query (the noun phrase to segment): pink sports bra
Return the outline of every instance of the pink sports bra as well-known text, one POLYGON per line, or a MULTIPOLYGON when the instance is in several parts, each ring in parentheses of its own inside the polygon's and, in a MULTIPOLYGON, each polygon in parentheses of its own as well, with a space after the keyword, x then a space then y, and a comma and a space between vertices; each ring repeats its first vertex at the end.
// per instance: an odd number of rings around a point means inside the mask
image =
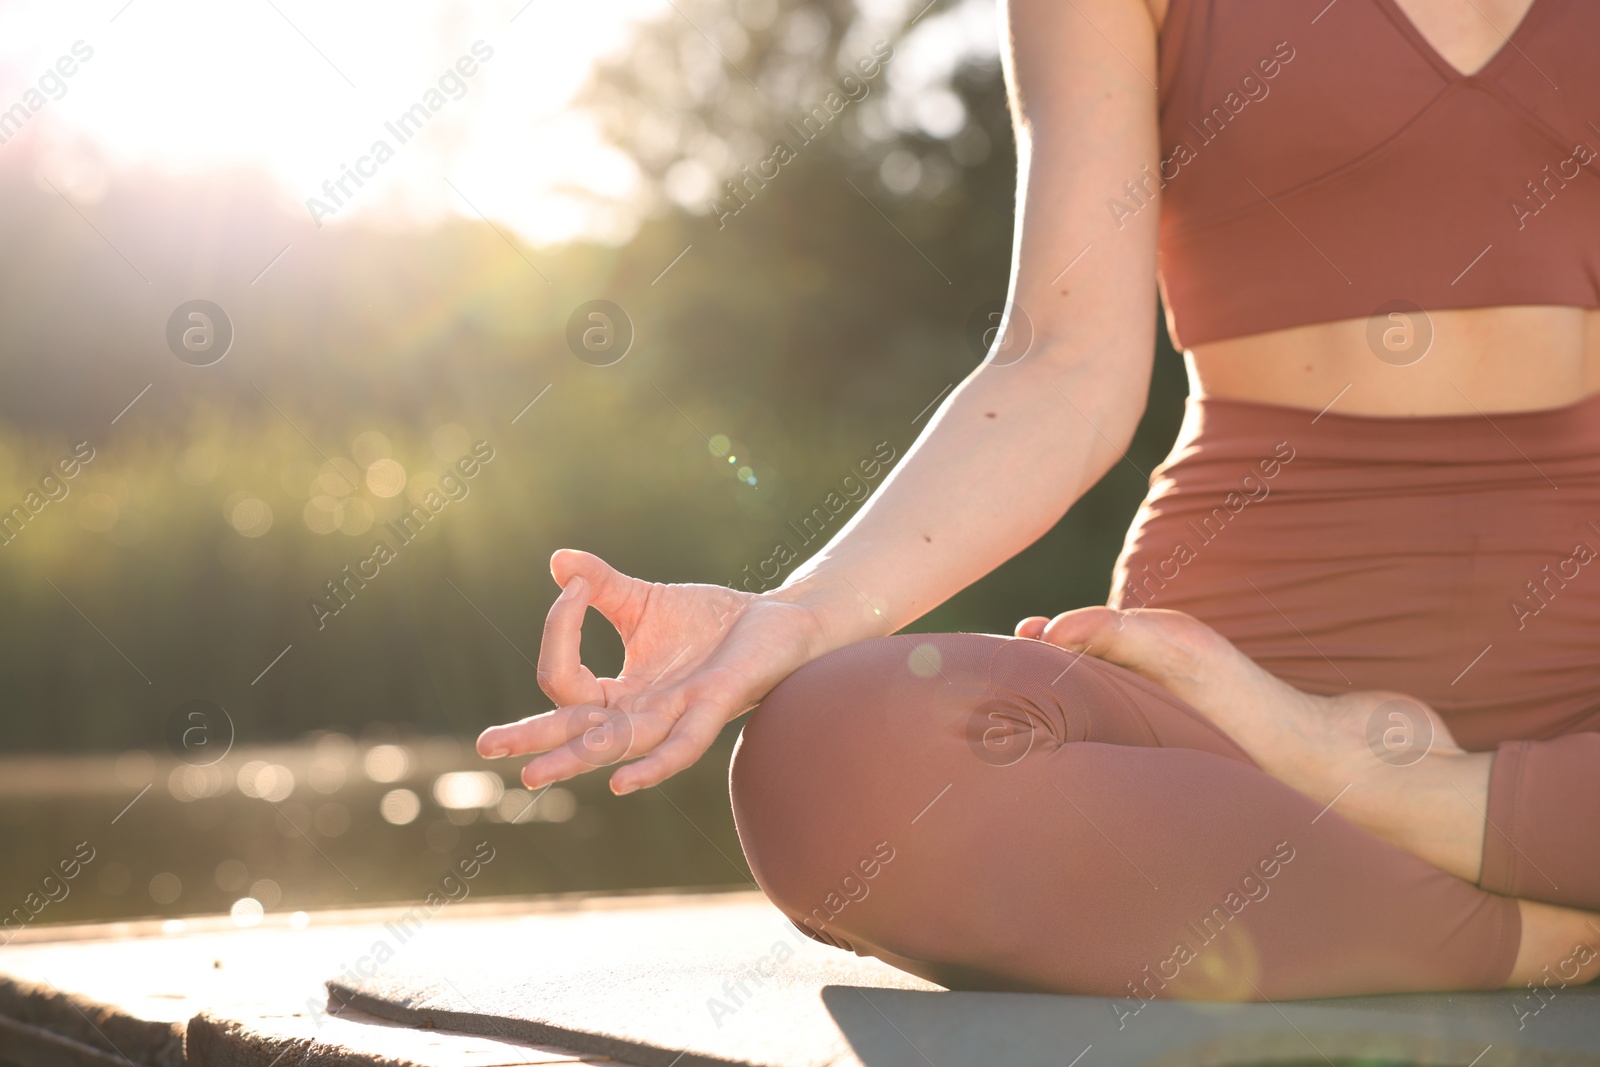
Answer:
POLYGON ((1511 305, 1600 306, 1600 0, 1536 0, 1502 49, 1475 74, 1463 75, 1437 53, 1392 0, 1172 0, 1160 38, 1161 162, 1129 180, 1109 208, 1118 225, 1151 204, 1151 191, 1161 188, 1160 280, 1175 344, 1182 347, 1301 325, 1384 314, 1407 306, 1434 309, 1511 305))

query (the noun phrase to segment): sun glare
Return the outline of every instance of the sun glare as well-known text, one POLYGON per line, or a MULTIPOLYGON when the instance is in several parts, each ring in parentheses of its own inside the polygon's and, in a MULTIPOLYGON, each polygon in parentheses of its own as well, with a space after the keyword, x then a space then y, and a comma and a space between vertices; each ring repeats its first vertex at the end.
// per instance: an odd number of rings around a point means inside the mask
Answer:
POLYGON ((619 221, 561 188, 591 189, 613 203, 626 200, 635 185, 634 169, 570 103, 599 57, 625 46, 630 23, 666 9, 663 0, 626 0, 581 4, 518 0, 484 5, 366 1, 324 6, 302 0, 108 0, 90 5, 19 3, 0 8, 0 167, 15 166, 18 145, 32 138, 37 175, 87 202, 98 199, 117 172, 141 168, 173 173, 251 170, 270 176, 290 202, 323 226, 378 216, 404 223, 426 222, 451 213, 500 220, 534 244, 551 244, 579 236, 605 236, 619 221))

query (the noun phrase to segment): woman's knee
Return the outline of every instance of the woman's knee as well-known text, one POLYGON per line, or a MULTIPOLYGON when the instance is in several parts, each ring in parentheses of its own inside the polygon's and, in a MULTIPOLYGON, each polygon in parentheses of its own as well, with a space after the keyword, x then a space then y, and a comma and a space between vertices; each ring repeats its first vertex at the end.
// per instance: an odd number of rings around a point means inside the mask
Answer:
POLYGON ((895 773, 904 753, 952 731, 964 738, 966 719, 990 703, 990 665, 998 650, 1015 639, 973 634, 923 634, 886 637, 845 646, 803 666, 776 687, 749 718, 735 753, 731 783, 736 805, 787 810, 796 799, 820 792, 856 796, 874 780, 895 773))
POLYGON ((1046 689, 1081 703, 1102 699, 1094 666, 1066 672, 1075 655, 1039 642, 972 634, 901 635, 849 645, 806 665, 773 690, 747 722, 735 752, 729 779, 734 813, 742 847, 760 886, 782 910, 822 939, 839 945, 882 934, 872 915, 889 884, 900 878, 883 875, 909 847, 917 854, 936 852, 935 864, 961 861, 963 834, 947 836, 932 828, 939 820, 926 814, 949 794, 963 807, 986 808, 992 797, 998 818, 1015 817, 1016 792, 1035 772, 1028 770, 1068 738, 1060 709, 1046 689))
MULTIPOLYGON (((996 873, 1039 889, 1041 901, 1072 892, 1071 878, 1051 866, 1052 877, 1028 877, 1042 842, 1075 855, 1060 860, 1076 871, 1077 835, 1090 835, 1053 785, 1084 775, 1102 782, 1101 763, 1121 746, 1096 743, 1063 760, 1063 744, 1112 738, 1106 723, 1126 716, 1132 699, 1117 692, 1116 668, 1038 642, 977 635, 911 635, 853 645, 806 666, 775 689, 746 725, 733 760, 731 783, 735 819, 745 853, 761 886, 788 917, 821 941, 870 953, 936 980, 999 987, 1018 977, 985 961, 1012 952, 1005 933, 975 927, 970 911, 996 873)), ((1131 725, 1123 731, 1133 744, 1149 742, 1131 725)))
POLYGON ((804 666, 773 690, 748 720, 735 752, 729 778, 734 814, 742 846, 761 887, 793 917, 809 914, 832 895, 843 900, 861 890, 893 847, 885 844, 884 828, 914 818, 917 810, 900 811, 942 772, 934 755, 966 732, 939 728, 933 720, 946 719, 951 705, 980 705, 986 693, 988 661, 1007 639, 982 635, 899 635, 846 646, 804 666))
POLYGON ((788 854, 813 835, 844 833, 878 811, 914 803, 923 779, 945 783, 972 778, 1000 783, 989 774, 1046 757, 1061 745, 1086 740, 1123 744, 1216 748, 1219 734, 1207 721, 1168 694, 1108 663, 1037 641, 976 634, 913 634, 870 640, 841 648, 802 667, 772 691, 746 724, 734 760, 730 779, 736 817, 748 852, 759 852, 770 838, 788 854))
POLYGON ((1111 665, 1036 641, 977 634, 912 634, 869 640, 841 648, 802 667, 773 690, 749 719, 736 749, 730 782, 741 832, 764 837, 772 827, 787 841, 836 815, 860 816, 877 804, 910 800, 898 787, 930 768, 947 777, 1012 766, 1031 754, 1042 754, 1060 744, 1083 739, 1145 741, 1143 733, 1107 729, 1110 719, 1123 717, 1129 702, 1116 695, 1111 665))

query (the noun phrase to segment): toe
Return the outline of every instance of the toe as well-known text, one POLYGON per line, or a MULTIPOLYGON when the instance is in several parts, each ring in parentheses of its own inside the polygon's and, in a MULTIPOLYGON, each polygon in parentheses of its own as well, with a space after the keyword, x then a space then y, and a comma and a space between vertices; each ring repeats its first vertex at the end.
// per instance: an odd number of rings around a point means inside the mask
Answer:
POLYGON ((1100 650, 1110 644, 1122 627, 1122 613, 1109 607, 1096 606, 1077 609, 1061 614, 1050 620, 1037 636, 1044 641, 1075 651, 1086 651, 1092 646, 1096 655, 1101 655, 1100 650))
POLYGON ((1014 635, 1019 638, 1042 639, 1045 630, 1051 620, 1041 616, 1031 616, 1018 622, 1014 630, 1014 635))
POLYGON ((1046 639, 1066 647, 1085 652, 1137 673, 1190 701, 1203 682, 1227 675, 1238 653, 1227 640, 1199 620, 1180 612, 1152 609, 1125 612, 1107 608, 1088 608, 1058 616, 1046 630, 1046 639))

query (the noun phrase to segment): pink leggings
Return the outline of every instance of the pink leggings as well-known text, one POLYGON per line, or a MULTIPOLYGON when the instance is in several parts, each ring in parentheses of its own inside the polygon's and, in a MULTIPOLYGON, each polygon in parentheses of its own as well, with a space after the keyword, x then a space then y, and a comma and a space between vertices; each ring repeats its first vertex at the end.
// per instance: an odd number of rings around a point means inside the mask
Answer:
POLYGON ((1389 992, 1497 988, 1508 979, 1521 936, 1516 901, 1484 891, 1376 838, 1267 774, 1197 711, 1128 671, 1036 641, 971 634, 911 634, 871 640, 838 650, 800 669, 772 693, 745 726, 731 769, 731 789, 739 836, 760 887, 802 930, 820 941, 872 956, 951 988, 1016 989, 1135 998, 1278 999, 1389 992))

